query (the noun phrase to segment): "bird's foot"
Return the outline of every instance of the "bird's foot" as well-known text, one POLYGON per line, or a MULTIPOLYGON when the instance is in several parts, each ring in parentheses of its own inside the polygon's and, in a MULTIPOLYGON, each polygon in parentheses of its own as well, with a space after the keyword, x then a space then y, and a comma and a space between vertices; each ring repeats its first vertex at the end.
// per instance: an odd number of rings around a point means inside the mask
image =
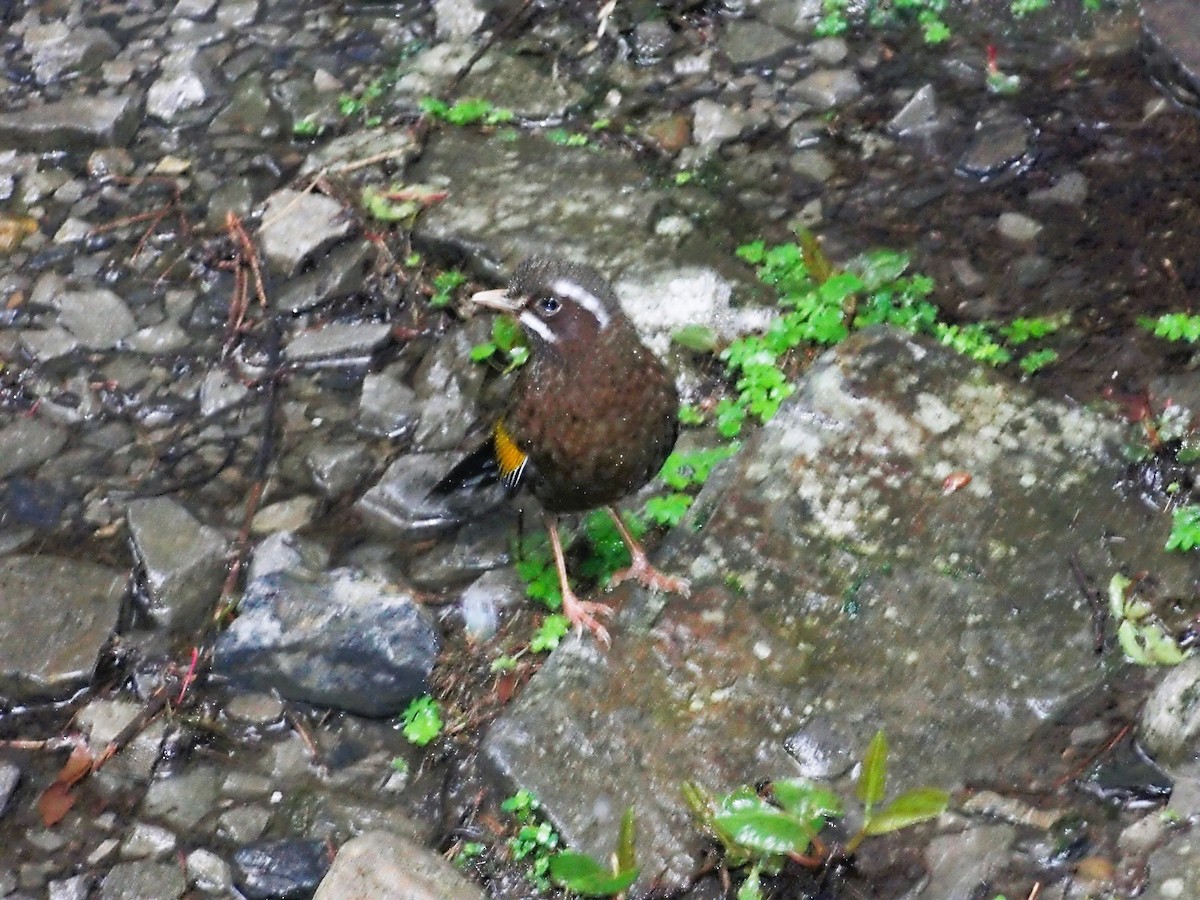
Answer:
POLYGON ((632 564, 627 568, 617 572, 609 579, 609 588, 614 587, 631 578, 652 591, 674 593, 687 598, 690 594, 690 584, 686 579, 665 574, 650 564, 644 552, 632 552, 632 564))
POLYGON ((593 634, 598 642, 606 647, 610 646, 610 639, 608 631, 595 617, 606 617, 612 614, 611 607, 600 603, 580 600, 571 590, 567 589, 563 591, 563 613, 571 623, 581 632, 585 629, 593 634))

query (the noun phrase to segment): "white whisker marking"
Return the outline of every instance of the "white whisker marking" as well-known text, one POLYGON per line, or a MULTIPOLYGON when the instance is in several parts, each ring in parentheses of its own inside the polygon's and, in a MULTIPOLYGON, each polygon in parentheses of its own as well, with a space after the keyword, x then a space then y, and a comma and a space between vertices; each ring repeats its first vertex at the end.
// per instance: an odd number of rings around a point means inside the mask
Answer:
POLYGON ((552 344, 556 343, 557 338, 551 329, 535 314, 529 311, 525 311, 520 314, 518 318, 522 325, 538 335, 548 344, 552 344))

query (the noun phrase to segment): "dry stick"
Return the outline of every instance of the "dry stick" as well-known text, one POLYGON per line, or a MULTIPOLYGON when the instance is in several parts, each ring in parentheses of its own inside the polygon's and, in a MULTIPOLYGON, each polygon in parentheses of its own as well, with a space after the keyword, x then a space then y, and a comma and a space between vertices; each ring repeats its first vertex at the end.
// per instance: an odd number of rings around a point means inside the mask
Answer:
POLYGON ((521 4, 499 27, 495 29, 484 43, 480 45, 464 65, 451 80, 442 95, 441 99, 446 100, 455 93, 461 82, 477 63, 491 48, 496 42, 508 32, 532 5, 533 0, 524 0, 521 4))
POLYGON ((1051 790, 1059 790, 1067 783, 1079 777, 1102 756, 1112 750, 1132 730, 1132 725, 1127 723, 1119 729, 1115 735, 1098 750, 1086 758, 1083 763, 1057 780, 1051 790))

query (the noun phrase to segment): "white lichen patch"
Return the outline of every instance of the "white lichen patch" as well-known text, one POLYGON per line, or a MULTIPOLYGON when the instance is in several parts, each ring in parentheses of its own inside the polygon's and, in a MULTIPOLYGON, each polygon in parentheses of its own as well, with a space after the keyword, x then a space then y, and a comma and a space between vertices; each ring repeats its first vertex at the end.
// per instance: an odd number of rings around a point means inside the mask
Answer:
POLYGON ((917 396, 915 419, 922 425, 934 434, 939 435, 944 434, 961 423, 962 417, 949 408, 939 397, 929 393, 923 393, 917 396))

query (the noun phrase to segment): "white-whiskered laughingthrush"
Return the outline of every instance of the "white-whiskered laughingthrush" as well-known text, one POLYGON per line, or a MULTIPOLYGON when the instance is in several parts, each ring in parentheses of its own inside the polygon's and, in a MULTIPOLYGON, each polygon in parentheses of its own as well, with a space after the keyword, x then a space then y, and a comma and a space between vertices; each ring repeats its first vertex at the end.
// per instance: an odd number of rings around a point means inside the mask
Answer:
POLYGON ((631 553, 632 566, 613 575, 610 585, 632 578, 648 588, 688 594, 688 582, 656 571, 612 504, 642 487, 657 474, 675 444, 678 432, 678 393, 664 364, 646 347, 622 309, 611 285, 595 269, 569 261, 532 257, 518 266, 507 288, 476 293, 472 299, 477 305, 515 315, 529 339, 530 358, 520 371, 505 409, 485 442, 455 466, 433 489, 444 494, 466 486, 499 481, 512 491, 526 485, 542 506, 561 589, 564 613, 575 626, 588 629, 605 645, 609 635, 597 617, 611 613, 609 606, 580 600, 569 586, 557 516, 605 507, 631 553))

